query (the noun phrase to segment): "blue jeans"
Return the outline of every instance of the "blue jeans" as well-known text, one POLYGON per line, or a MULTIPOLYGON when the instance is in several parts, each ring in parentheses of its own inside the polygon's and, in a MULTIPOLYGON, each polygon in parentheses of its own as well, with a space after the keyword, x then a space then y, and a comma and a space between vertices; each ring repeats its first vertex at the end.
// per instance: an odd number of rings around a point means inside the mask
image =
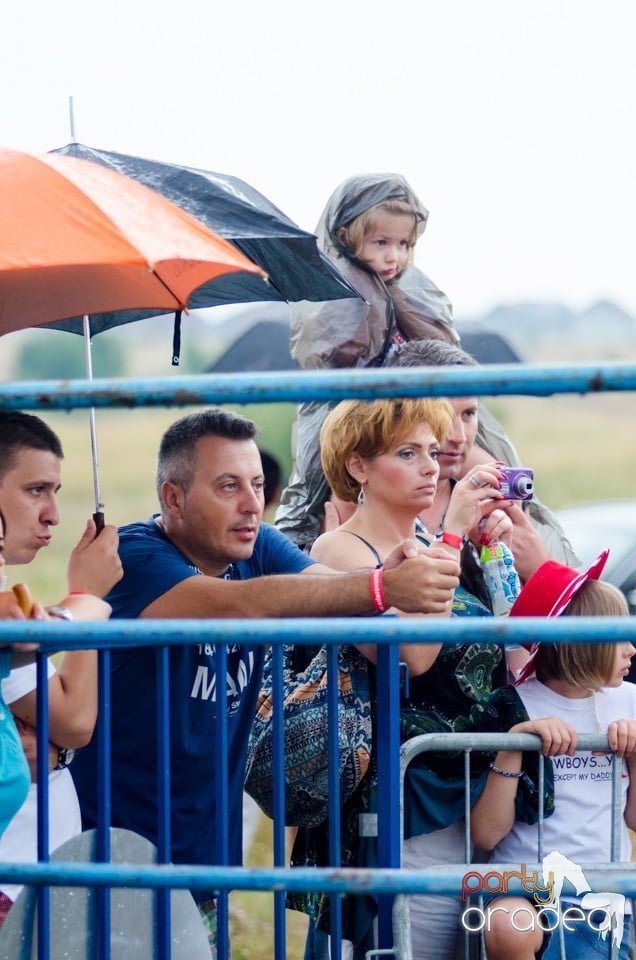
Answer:
MULTIPOLYGON (((609 931, 604 939, 587 923, 580 922, 571 924, 572 930, 563 929, 566 954, 567 959, 580 960, 609 960, 611 953, 611 935, 609 931)), ((543 954, 543 960, 561 960, 560 945, 560 937, 558 931, 554 931, 551 935, 547 948, 543 954)), ((631 916, 625 916, 623 938, 618 956, 619 960, 628 960, 629 945, 631 922, 631 916)))

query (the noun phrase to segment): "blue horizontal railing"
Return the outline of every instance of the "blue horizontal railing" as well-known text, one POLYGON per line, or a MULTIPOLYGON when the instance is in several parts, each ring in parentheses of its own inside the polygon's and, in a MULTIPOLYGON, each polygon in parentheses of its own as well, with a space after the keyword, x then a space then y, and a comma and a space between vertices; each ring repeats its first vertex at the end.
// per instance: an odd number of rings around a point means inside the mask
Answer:
MULTIPOLYGON (((504 645, 532 642, 536 640, 579 643, 632 641, 636 640, 636 618, 565 618, 550 620, 535 618, 496 619, 472 618, 447 620, 427 619, 424 623, 409 619, 369 617, 335 617, 306 619, 214 619, 214 644, 248 643, 283 644, 323 644, 328 645, 369 642, 383 646, 409 642, 429 644, 441 643, 492 642, 504 645)), ((3 642, 39 642, 41 651, 52 652, 75 649, 114 649, 132 646, 186 645, 201 641, 210 643, 209 620, 120 620, 97 623, 77 622, 43 623, 35 621, 5 621, 2 626, 3 642)))
MULTIPOLYGON (((207 889, 213 886, 220 890, 287 891, 301 892, 308 891, 335 893, 422 894, 457 895, 466 871, 464 865, 426 867, 418 870, 394 869, 296 867, 292 869, 271 867, 252 868, 226 867, 182 867, 171 865, 143 866, 128 865, 47 863, 38 865, 2 865, 2 879, 38 885, 148 888, 163 889, 207 889)), ((628 897, 636 897, 636 871, 625 864, 607 865, 584 871, 604 891, 621 893, 628 897)), ((527 865, 536 869, 537 863, 527 865)))
POLYGON ((286 373, 219 374, 153 379, 116 379, 29 381, 0 385, 0 409, 59 410, 93 407, 113 407, 182 406, 229 403, 234 404, 286 402, 317 400, 331 401, 354 398, 370 399, 417 396, 470 396, 523 395, 545 397, 557 394, 636 391, 636 365, 547 365, 543 366, 491 365, 484 367, 387 368, 286 373))

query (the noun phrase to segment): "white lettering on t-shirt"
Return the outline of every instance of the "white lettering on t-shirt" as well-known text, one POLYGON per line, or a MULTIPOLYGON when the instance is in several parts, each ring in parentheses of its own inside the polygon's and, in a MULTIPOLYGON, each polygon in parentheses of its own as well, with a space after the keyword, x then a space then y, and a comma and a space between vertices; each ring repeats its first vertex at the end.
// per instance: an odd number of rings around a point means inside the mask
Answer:
MULTIPOLYGON (((254 664, 254 651, 249 651, 245 658, 241 657, 238 661, 231 664, 226 674, 226 696, 230 702, 237 701, 244 689, 248 686, 254 664)), ((213 668, 201 663, 197 668, 190 696, 204 700, 216 701, 216 674, 213 668)))
POLYGON ((208 685, 208 677, 209 671, 207 666, 201 665, 197 669, 190 697, 195 698, 199 697, 204 700, 215 700, 216 676, 213 671, 208 685))
POLYGON ((611 768, 614 761, 614 755, 610 754, 599 756, 588 754, 582 754, 573 757, 567 756, 560 756, 552 758, 555 781, 610 781, 612 777, 611 768))

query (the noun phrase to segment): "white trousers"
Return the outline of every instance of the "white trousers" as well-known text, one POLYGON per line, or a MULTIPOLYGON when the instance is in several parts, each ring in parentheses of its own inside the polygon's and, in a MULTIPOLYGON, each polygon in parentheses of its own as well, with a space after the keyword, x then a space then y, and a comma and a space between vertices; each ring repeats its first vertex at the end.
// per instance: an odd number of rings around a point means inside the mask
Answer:
MULTIPOLYGON (((460 898, 434 895, 418 895, 411 898, 410 913, 413 960, 454 960, 463 954, 463 940, 460 918, 462 906, 460 898)), ((416 870, 428 866, 466 862, 465 841, 465 822, 462 820, 440 831, 411 838, 405 841, 403 846, 402 867, 416 870)))

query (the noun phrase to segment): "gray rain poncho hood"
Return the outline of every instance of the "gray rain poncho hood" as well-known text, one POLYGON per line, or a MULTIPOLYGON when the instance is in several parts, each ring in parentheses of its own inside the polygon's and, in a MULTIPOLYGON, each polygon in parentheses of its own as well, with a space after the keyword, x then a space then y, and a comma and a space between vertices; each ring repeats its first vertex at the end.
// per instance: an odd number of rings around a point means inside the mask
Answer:
POLYGON ((340 256, 349 256, 346 250, 337 238, 337 231, 342 227, 346 227, 354 220, 371 208, 389 200, 399 200, 407 203, 414 209, 418 224, 418 238, 424 231, 428 218, 428 212, 403 176, 396 174, 368 174, 350 178, 342 183, 332 194, 320 218, 316 231, 320 247, 332 260, 340 256))
POLYGON ((451 304, 445 294, 418 268, 409 266, 396 281, 386 284, 376 273, 354 258, 337 237, 337 232, 369 209, 385 201, 398 200, 408 203, 418 220, 418 237, 424 232, 429 214, 404 178, 397 174, 369 174, 350 178, 336 189, 329 200, 316 228, 319 246, 358 291, 362 298, 318 303, 301 302, 292 306, 291 353, 298 367, 304 369, 375 366, 384 362, 393 342, 434 337, 457 343, 458 338, 453 329, 451 304))

